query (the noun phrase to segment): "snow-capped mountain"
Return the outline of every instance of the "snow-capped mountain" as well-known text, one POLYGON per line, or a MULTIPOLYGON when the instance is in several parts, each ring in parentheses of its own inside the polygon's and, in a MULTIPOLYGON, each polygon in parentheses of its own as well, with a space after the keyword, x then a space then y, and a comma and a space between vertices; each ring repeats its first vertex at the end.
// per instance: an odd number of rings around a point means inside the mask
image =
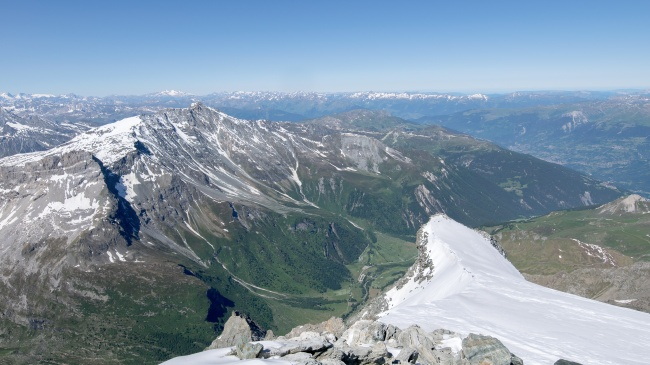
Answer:
POLYGON ((159 96, 178 97, 184 97, 192 95, 185 92, 171 89, 172 90, 166 90, 156 93, 153 94, 153 96, 159 96))
POLYGON ((447 114, 478 108, 511 108, 605 99, 611 96, 611 93, 557 92, 522 92, 508 95, 458 94, 427 92, 343 92, 339 93, 248 91, 222 92, 199 96, 175 90, 165 90, 160 92, 143 95, 115 95, 104 97, 79 96, 74 94, 60 95, 38 94, 0 94, 0 106, 7 108, 22 116, 35 115, 53 121, 82 121, 96 125, 108 123, 136 114, 154 112, 165 108, 185 106, 192 102, 201 102, 209 106, 225 110, 238 117, 250 117, 286 121, 297 121, 362 108, 388 111, 402 118, 416 118, 447 114))
MULTIPOLYGON (((58 147, 47 151, 10 156, 0 161, 0 166, 9 178, 1 182, 3 199, 0 227, 6 238, 2 246, 6 258, 20 253, 9 254, 10 249, 19 249, 30 242, 63 238, 70 244, 81 235, 101 228, 111 215, 119 215, 127 241, 136 236, 133 226, 141 226, 136 220, 151 221, 151 214, 164 221, 176 220, 188 229, 204 219, 189 213, 193 202, 204 200, 222 202, 244 202, 282 213, 313 205, 303 196, 291 197, 293 189, 300 192, 301 183, 296 171, 300 164, 294 147, 301 147, 300 156, 304 159, 321 159, 318 142, 297 138, 279 127, 272 133, 264 122, 252 123, 236 119, 197 104, 189 110, 171 110, 155 115, 133 117, 89 131, 58 147), (163 203, 158 200, 169 193, 168 189, 180 189, 183 196, 180 201, 169 199, 163 203), (170 204, 180 204, 170 218, 164 212, 170 204), (186 200, 195 193, 202 198, 186 200), (39 174, 35 181, 25 177, 39 174), (136 211, 145 216, 131 217, 136 211)), ((172 239, 160 236, 160 227, 152 228, 144 223, 140 228, 192 259, 201 260, 190 248, 173 243, 172 239)), ((113 261, 113 257, 124 257, 116 247, 114 252, 91 251, 90 255, 100 255, 103 261, 113 261)), ((215 230, 223 233, 223 229, 216 225, 215 230)), ((214 227, 214 222, 201 222, 214 227)), ((138 258, 126 255, 132 261, 138 258)))
POLYGON ((0 158, 14 154, 21 153, 44 150, 60 144, 67 141, 76 135, 89 128, 88 126, 80 124, 64 123, 54 123, 35 116, 22 117, 12 112, 0 107, 0 158))
POLYGON ((492 244, 488 236, 468 228, 443 215, 436 215, 420 230, 419 237, 421 255, 407 277, 385 294, 385 311, 379 314, 381 321, 401 327, 417 324, 429 331, 439 328, 445 328, 465 334, 472 332, 486 334, 497 337, 514 353, 523 359, 525 364, 550 364, 559 358, 569 359, 584 364, 645 364, 650 356, 650 314, 614 306, 549 289, 526 281, 492 244))
MULTIPOLYGON (((12 177, 0 182, 5 200, 0 216, 0 227, 13 245, 58 237, 67 237, 68 244, 84 232, 96 229, 101 217, 107 219, 116 210, 131 217, 122 217, 122 224, 134 225, 153 236, 158 236, 161 229, 175 222, 192 230, 191 223, 213 226, 197 213, 190 213, 192 205, 202 201, 227 202, 259 206, 277 213, 315 208, 327 202, 325 180, 341 175, 338 179, 330 181, 332 191, 336 192, 334 185, 355 184, 355 175, 370 174, 379 177, 396 173, 401 175, 414 173, 424 182, 413 186, 410 193, 419 206, 407 209, 403 219, 407 227, 418 227, 428 214, 440 211, 452 212, 464 219, 472 219, 472 211, 464 213, 442 194, 447 191, 454 196, 459 172, 452 166, 446 166, 442 160, 436 161, 428 168, 440 170, 408 172, 416 167, 412 159, 372 137, 343 130, 324 132, 319 124, 283 125, 260 121, 252 122, 236 119, 198 103, 187 109, 173 109, 155 114, 133 117, 89 131, 60 146, 47 151, 10 156, 0 161, 0 167, 12 177), (172 192, 167 189, 180 190, 182 201, 161 202, 159 198, 172 192), (179 204, 171 217, 161 212, 168 210, 167 204, 179 204), (40 174, 36 181, 29 177, 32 172, 40 174), (31 228, 29 235, 22 232, 25 225, 31 228), (91 212, 101 215, 93 221, 91 212), (125 223, 125 219, 143 222, 125 223), (77 219, 69 219, 76 214, 81 216, 77 219)), ((183 254, 200 261, 192 249, 169 244, 183 254)), ((355 205, 371 204, 367 197, 360 195, 355 205)), ((393 141, 414 136, 394 133, 393 141)), ((529 210, 528 205, 514 200, 514 204, 529 210)), ((585 198, 577 194, 572 198, 576 203, 585 198)), ((223 232, 218 224, 213 230, 223 232)), ((93 251, 94 256, 107 253, 93 251)), ((415 135, 419 139, 431 137, 415 135)), ((134 228, 122 227, 128 232, 134 228)))

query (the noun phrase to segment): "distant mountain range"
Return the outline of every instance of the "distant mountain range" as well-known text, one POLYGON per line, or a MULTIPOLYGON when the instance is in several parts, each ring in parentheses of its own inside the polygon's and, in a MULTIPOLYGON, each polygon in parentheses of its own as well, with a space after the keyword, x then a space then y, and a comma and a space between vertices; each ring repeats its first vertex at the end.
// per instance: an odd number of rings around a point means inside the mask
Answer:
POLYGON ((513 150, 530 154, 537 157, 585 172, 598 179, 615 183, 619 187, 631 190, 650 197, 650 97, 642 95, 627 95, 604 100, 516 109, 480 109, 461 112, 445 116, 420 118, 418 122, 439 124, 471 135, 478 138, 486 139, 513 150))
POLYGON ((579 91, 573 92, 559 91, 518 92, 506 94, 475 94, 469 95, 436 93, 382 92, 335 93, 227 92, 199 96, 171 90, 138 96, 83 97, 72 94, 59 96, 39 94, 0 94, 0 106, 18 116, 26 118, 37 117, 59 124, 77 124, 102 125, 134 115, 154 112, 167 108, 181 108, 198 101, 241 119, 281 121, 301 121, 359 109, 379 110, 388 112, 395 116, 420 123, 441 125, 493 142, 510 149, 570 167, 628 190, 650 197, 650 141, 650 90, 626 90, 606 92, 579 91))
POLYGON ((97 124, 105 123, 130 115, 173 107, 185 107, 191 103, 199 101, 208 106, 230 111, 236 117, 257 115, 256 119, 280 121, 298 121, 358 109, 385 110, 398 117, 414 120, 421 117, 443 115, 474 109, 499 108, 517 108, 554 105, 611 99, 623 96, 649 96, 649 91, 592 92, 588 91, 568 92, 562 91, 520 92, 505 94, 470 94, 391 92, 320 93, 310 92, 224 92, 198 96, 174 90, 167 90, 161 92, 143 95, 95 97, 80 96, 73 94, 61 95, 0 93, 0 105, 20 115, 29 114, 59 121, 68 120, 80 120, 97 124))

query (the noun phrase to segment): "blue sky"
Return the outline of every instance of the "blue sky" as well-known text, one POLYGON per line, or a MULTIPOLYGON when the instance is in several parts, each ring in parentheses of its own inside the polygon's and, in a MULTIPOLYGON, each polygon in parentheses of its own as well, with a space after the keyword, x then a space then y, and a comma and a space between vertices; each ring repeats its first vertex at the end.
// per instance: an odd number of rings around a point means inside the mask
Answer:
POLYGON ((571 89, 650 88, 650 1, 333 1, 215 1, 65 1, 0 0, 2 15, 0 25, 0 91, 39 93, 75 93, 83 95, 140 94, 167 89, 175 89, 197 94, 219 91, 252 90, 289 91, 399 91, 490 92, 543 89, 571 89))

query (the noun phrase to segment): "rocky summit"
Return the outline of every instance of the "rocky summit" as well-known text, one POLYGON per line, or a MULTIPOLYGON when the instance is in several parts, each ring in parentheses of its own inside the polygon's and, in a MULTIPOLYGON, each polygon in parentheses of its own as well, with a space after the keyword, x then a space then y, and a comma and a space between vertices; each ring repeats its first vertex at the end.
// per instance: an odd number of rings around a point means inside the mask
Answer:
MULTIPOLYGON (((308 326, 319 331, 305 331, 303 326, 294 329, 286 336, 281 336, 272 340, 256 341, 244 327, 239 334, 255 342, 233 343, 220 349, 207 349, 202 353, 176 358, 162 364, 168 365, 201 363, 212 364, 224 364, 242 359, 268 359, 277 364, 342 365, 396 364, 424 364, 469 365, 489 364, 500 365, 523 365, 523 361, 511 352, 496 338, 475 334, 464 337, 457 333, 441 329, 427 333, 418 326, 411 326, 402 330, 392 325, 370 320, 360 320, 347 327, 335 326, 344 331, 338 334, 328 330, 333 323, 343 323, 341 319, 333 318, 325 322, 308 326)), ((221 337, 239 327, 237 317, 233 317, 227 322, 221 337)))

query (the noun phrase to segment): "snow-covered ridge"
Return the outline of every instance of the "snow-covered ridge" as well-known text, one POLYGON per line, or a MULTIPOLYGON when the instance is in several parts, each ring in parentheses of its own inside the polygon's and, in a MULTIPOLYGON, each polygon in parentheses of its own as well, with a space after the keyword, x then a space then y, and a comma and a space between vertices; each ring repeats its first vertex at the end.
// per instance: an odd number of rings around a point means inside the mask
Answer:
POLYGON ((234 92, 216 93, 212 96, 221 96, 231 100, 242 100, 265 101, 274 101, 295 99, 318 100, 327 100, 332 94, 313 92, 304 92, 300 91, 296 92, 283 92, 261 91, 236 91, 234 92))
POLYGON ((62 145, 49 150, 24 154, 20 154, 0 159, 0 164, 7 166, 23 166, 28 163, 37 161, 47 156, 60 155, 73 151, 87 151, 92 152, 105 164, 111 163, 120 159, 127 153, 135 149, 134 144, 136 140, 135 131, 142 121, 138 116, 124 119, 117 122, 96 128, 77 136, 68 142, 62 145))
POLYGON ((387 99, 416 100, 436 99, 451 100, 460 100, 464 99, 479 100, 488 100, 487 96, 483 94, 461 95, 440 94, 434 93, 412 93, 404 92, 400 93, 390 92, 358 92, 350 95, 351 98, 374 100, 387 99))
POLYGON ((153 94, 155 96, 162 96, 177 97, 187 96, 191 95, 182 91, 175 90, 171 89, 173 90, 166 90, 153 94))
POLYGON ((499 254, 486 235, 466 227, 443 215, 436 215, 422 228, 427 237, 426 252, 434 263, 431 278, 418 283, 414 278, 398 289, 394 289, 385 294, 389 309, 380 315, 382 321, 404 328, 416 323, 429 331, 439 328, 446 328, 466 335, 471 332, 490 335, 498 338, 527 364, 551 364, 560 358, 571 359, 584 364, 646 364, 650 354, 650 314, 630 310, 556 291, 527 282, 508 261, 499 254))

